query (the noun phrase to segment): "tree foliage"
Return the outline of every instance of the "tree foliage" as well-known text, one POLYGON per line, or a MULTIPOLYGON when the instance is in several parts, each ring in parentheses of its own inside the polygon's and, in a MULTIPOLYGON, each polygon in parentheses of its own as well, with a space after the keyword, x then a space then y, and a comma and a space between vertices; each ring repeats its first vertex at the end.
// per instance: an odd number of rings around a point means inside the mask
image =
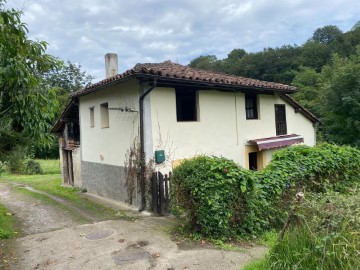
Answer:
POLYGON ((87 86, 90 85, 94 77, 86 73, 86 71, 81 70, 81 64, 75 64, 70 61, 65 62, 59 61, 58 65, 54 68, 43 74, 42 75, 41 84, 42 88, 47 89, 53 89, 56 93, 56 98, 59 103, 59 109, 55 112, 56 117, 59 117, 64 108, 67 103, 69 98, 69 94, 87 86))
POLYGON ((341 38, 343 33, 342 32, 337 26, 329 25, 324 27, 316 29, 313 34, 312 39, 315 42, 323 44, 330 44, 340 39, 341 38))
POLYGON ((0 110, 0 140, 10 142, 1 151, 11 150, 11 141, 16 142, 30 140, 44 144, 48 143, 50 139, 47 132, 54 115, 54 110, 57 106, 57 102, 55 96, 55 91, 40 88, 41 74, 53 68, 57 65, 56 59, 46 53, 47 43, 42 41, 33 41, 27 38, 28 31, 25 24, 21 20, 21 12, 12 9, 8 10, 4 8, 4 1, 0 0, 0 110))
POLYGON ((26 24, 21 21, 22 12, 12 9, 5 9, 5 0, 0 0, 0 129, 0 159, 12 160, 11 154, 16 159, 23 159, 30 147, 36 154, 43 157, 49 155, 54 156, 58 154, 56 139, 49 132, 55 118, 60 116, 61 112, 68 100, 68 94, 90 84, 93 77, 82 71, 80 66, 69 61, 66 63, 46 53, 47 43, 43 41, 34 41, 27 38, 28 30, 26 24))
POLYGON ((322 75, 323 84, 321 90, 321 107, 319 102, 320 113, 324 122, 324 126, 325 134, 330 141, 340 144, 346 144, 360 147, 360 140, 359 136, 360 132, 360 46, 359 46, 356 54, 348 58, 341 58, 337 56, 334 56, 332 65, 323 68, 322 75))
POLYGON ((200 56, 192 60, 189 65, 190 66, 194 68, 197 68, 207 70, 214 71, 218 70, 218 65, 219 67, 220 63, 215 55, 209 55, 205 56, 200 56))

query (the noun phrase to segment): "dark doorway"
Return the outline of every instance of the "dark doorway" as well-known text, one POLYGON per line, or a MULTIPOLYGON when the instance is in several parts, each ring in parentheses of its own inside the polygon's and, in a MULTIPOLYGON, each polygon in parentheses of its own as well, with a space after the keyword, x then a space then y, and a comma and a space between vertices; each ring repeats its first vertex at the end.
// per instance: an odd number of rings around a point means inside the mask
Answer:
POLYGON ((252 170, 258 170, 257 157, 257 152, 251 152, 253 153, 249 153, 249 169, 252 170))

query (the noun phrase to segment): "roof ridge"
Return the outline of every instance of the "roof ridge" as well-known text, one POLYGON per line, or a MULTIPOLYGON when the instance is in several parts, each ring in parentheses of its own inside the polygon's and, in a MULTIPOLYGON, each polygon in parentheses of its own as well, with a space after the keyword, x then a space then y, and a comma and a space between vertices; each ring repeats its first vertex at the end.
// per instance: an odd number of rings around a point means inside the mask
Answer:
POLYGON ((216 83, 226 87, 242 87, 259 89, 284 91, 290 93, 296 90, 296 88, 292 86, 280 83, 273 82, 239 76, 214 71, 210 71, 183 65, 175 63, 170 60, 158 63, 137 63, 134 67, 112 77, 107 78, 89 86, 76 92, 71 95, 73 97, 86 94, 97 90, 98 88, 114 82, 119 81, 127 77, 130 77, 136 74, 162 77, 167 79, 179 79, 189 81, 202 83, 206 82, 212 84, 216 83))

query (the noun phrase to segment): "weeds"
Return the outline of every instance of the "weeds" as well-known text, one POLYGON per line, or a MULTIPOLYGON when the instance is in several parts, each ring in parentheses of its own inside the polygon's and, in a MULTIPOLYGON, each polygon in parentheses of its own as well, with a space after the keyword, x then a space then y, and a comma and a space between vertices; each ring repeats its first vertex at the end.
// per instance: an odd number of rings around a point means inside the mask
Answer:
POLYGON ((4 239, 13 237, 16 233, 14 230, 15 222, 13 216, 4 206, 0 204, 0 239, 4 239))
POLYGON ((269 255, 264 259, 252 263, 245 268, 245 270, 275 270, 279 269, 286 270, 314 269, 319 270, 332 270, 336 269, 349 270, 360 270, 360 203, 359 199, 360 193, 360 189, 354 188, 346 194, 341 194, 334 192, 330 192, 326 194, 307 194, 304 203, 297 208, 296 213, 298 219, 298 223, 291 223, 285 232, 283 240, 279 238, 271 248, 269 255))

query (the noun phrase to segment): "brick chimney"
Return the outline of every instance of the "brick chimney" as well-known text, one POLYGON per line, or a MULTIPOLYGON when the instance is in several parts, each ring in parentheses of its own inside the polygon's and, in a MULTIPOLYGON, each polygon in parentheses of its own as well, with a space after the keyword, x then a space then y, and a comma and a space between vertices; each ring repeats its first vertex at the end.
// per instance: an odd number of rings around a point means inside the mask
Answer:
POLYGON ((117 54, 113 53, 107 53, 105 56, 105 62, 106 78, 112 77, 118 74, 118 58, 117 54))

